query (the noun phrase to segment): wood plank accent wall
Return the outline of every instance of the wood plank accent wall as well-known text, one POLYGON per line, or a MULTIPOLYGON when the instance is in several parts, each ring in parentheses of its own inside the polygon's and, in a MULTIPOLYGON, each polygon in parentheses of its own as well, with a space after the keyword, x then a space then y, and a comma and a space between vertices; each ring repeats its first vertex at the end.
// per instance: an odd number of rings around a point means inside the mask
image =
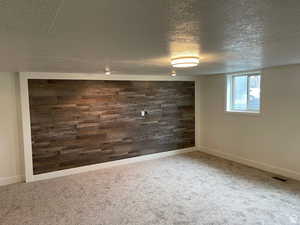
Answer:
POLYGON ((105 81, 71 80, 42 80, 32 79, 28 81, 32 140, 33 164, 34 174, 38 174, 70 168, 144 155, 195 146, 194 82, 188 81, 105 81), (144 119, 139 112, 144 109, 149 112, 144 119))

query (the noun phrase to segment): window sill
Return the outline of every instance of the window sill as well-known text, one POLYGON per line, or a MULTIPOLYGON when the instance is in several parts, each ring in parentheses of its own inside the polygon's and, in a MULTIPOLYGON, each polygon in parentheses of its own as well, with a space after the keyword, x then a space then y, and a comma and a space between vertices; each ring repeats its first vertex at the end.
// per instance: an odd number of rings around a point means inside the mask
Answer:
POLYGON ((235 114, 239 115, 254 116, 260 116, 261 114, 261 112, 250 111, 246 111, 230 110, 225 110, 225 113, 228 114, 235 114))

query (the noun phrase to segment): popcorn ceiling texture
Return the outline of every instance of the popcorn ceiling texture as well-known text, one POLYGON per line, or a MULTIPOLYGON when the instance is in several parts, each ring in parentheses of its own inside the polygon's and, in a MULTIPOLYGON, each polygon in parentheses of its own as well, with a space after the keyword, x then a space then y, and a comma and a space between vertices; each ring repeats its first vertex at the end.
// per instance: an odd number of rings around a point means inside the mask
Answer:
POLYGON ((0 224, 7 225, 67 225, 176 225, 300 225, 300 183, 292 180, 283 183, 272 179, 273 175, 265 172, 198 152, 188 153, 156 160, 133 164, 43 181, 25 184, 17 184, 4 187, 0 187, 0 224))
POLYGON ((249 70, 274 66, 300 63, 300 27, 298 23, 300 19, 300 0, 165 0, 92 0, 86 1, 42 0, 2 0, 0 4, 0 67, 2 71, 87 72, 103 72, 105 66, 109 65, 114 73, 123 74, 170 74, 170 58, 182 55, 199 54, 201 59, 201 64, 195 68, 180 70, 176 71, 178 75, 188 75, 211 74, 249 70))

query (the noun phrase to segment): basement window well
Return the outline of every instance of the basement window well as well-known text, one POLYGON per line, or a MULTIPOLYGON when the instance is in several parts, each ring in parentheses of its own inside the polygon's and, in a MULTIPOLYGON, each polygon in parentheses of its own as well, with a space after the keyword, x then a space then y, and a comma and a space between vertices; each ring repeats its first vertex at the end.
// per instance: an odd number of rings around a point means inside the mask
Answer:
POLYGON ((226 111, 229 112, 254 113, 259 113, 261 104, 260 98, 261 80, 261 76, 260 72, 253 72, 251 73, 243 73, 227 75, 227 92, 226 111))

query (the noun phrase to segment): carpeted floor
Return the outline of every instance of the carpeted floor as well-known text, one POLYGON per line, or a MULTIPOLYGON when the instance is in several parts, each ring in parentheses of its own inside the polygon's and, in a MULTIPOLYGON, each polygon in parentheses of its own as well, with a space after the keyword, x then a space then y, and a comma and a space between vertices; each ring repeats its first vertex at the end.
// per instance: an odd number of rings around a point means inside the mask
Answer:
POLYGON ((70 225, 152 225, 156 224, 167 225, 191 225, 195 224, 204 225, 278 225, 300 224, 300 182, 290 180, 285 183, 273 180, 271 174, 231 162, 200 153, 192 153, 117 167, 34 183, 12 185, 0 188, 0 224, 37 225, 70 225))

